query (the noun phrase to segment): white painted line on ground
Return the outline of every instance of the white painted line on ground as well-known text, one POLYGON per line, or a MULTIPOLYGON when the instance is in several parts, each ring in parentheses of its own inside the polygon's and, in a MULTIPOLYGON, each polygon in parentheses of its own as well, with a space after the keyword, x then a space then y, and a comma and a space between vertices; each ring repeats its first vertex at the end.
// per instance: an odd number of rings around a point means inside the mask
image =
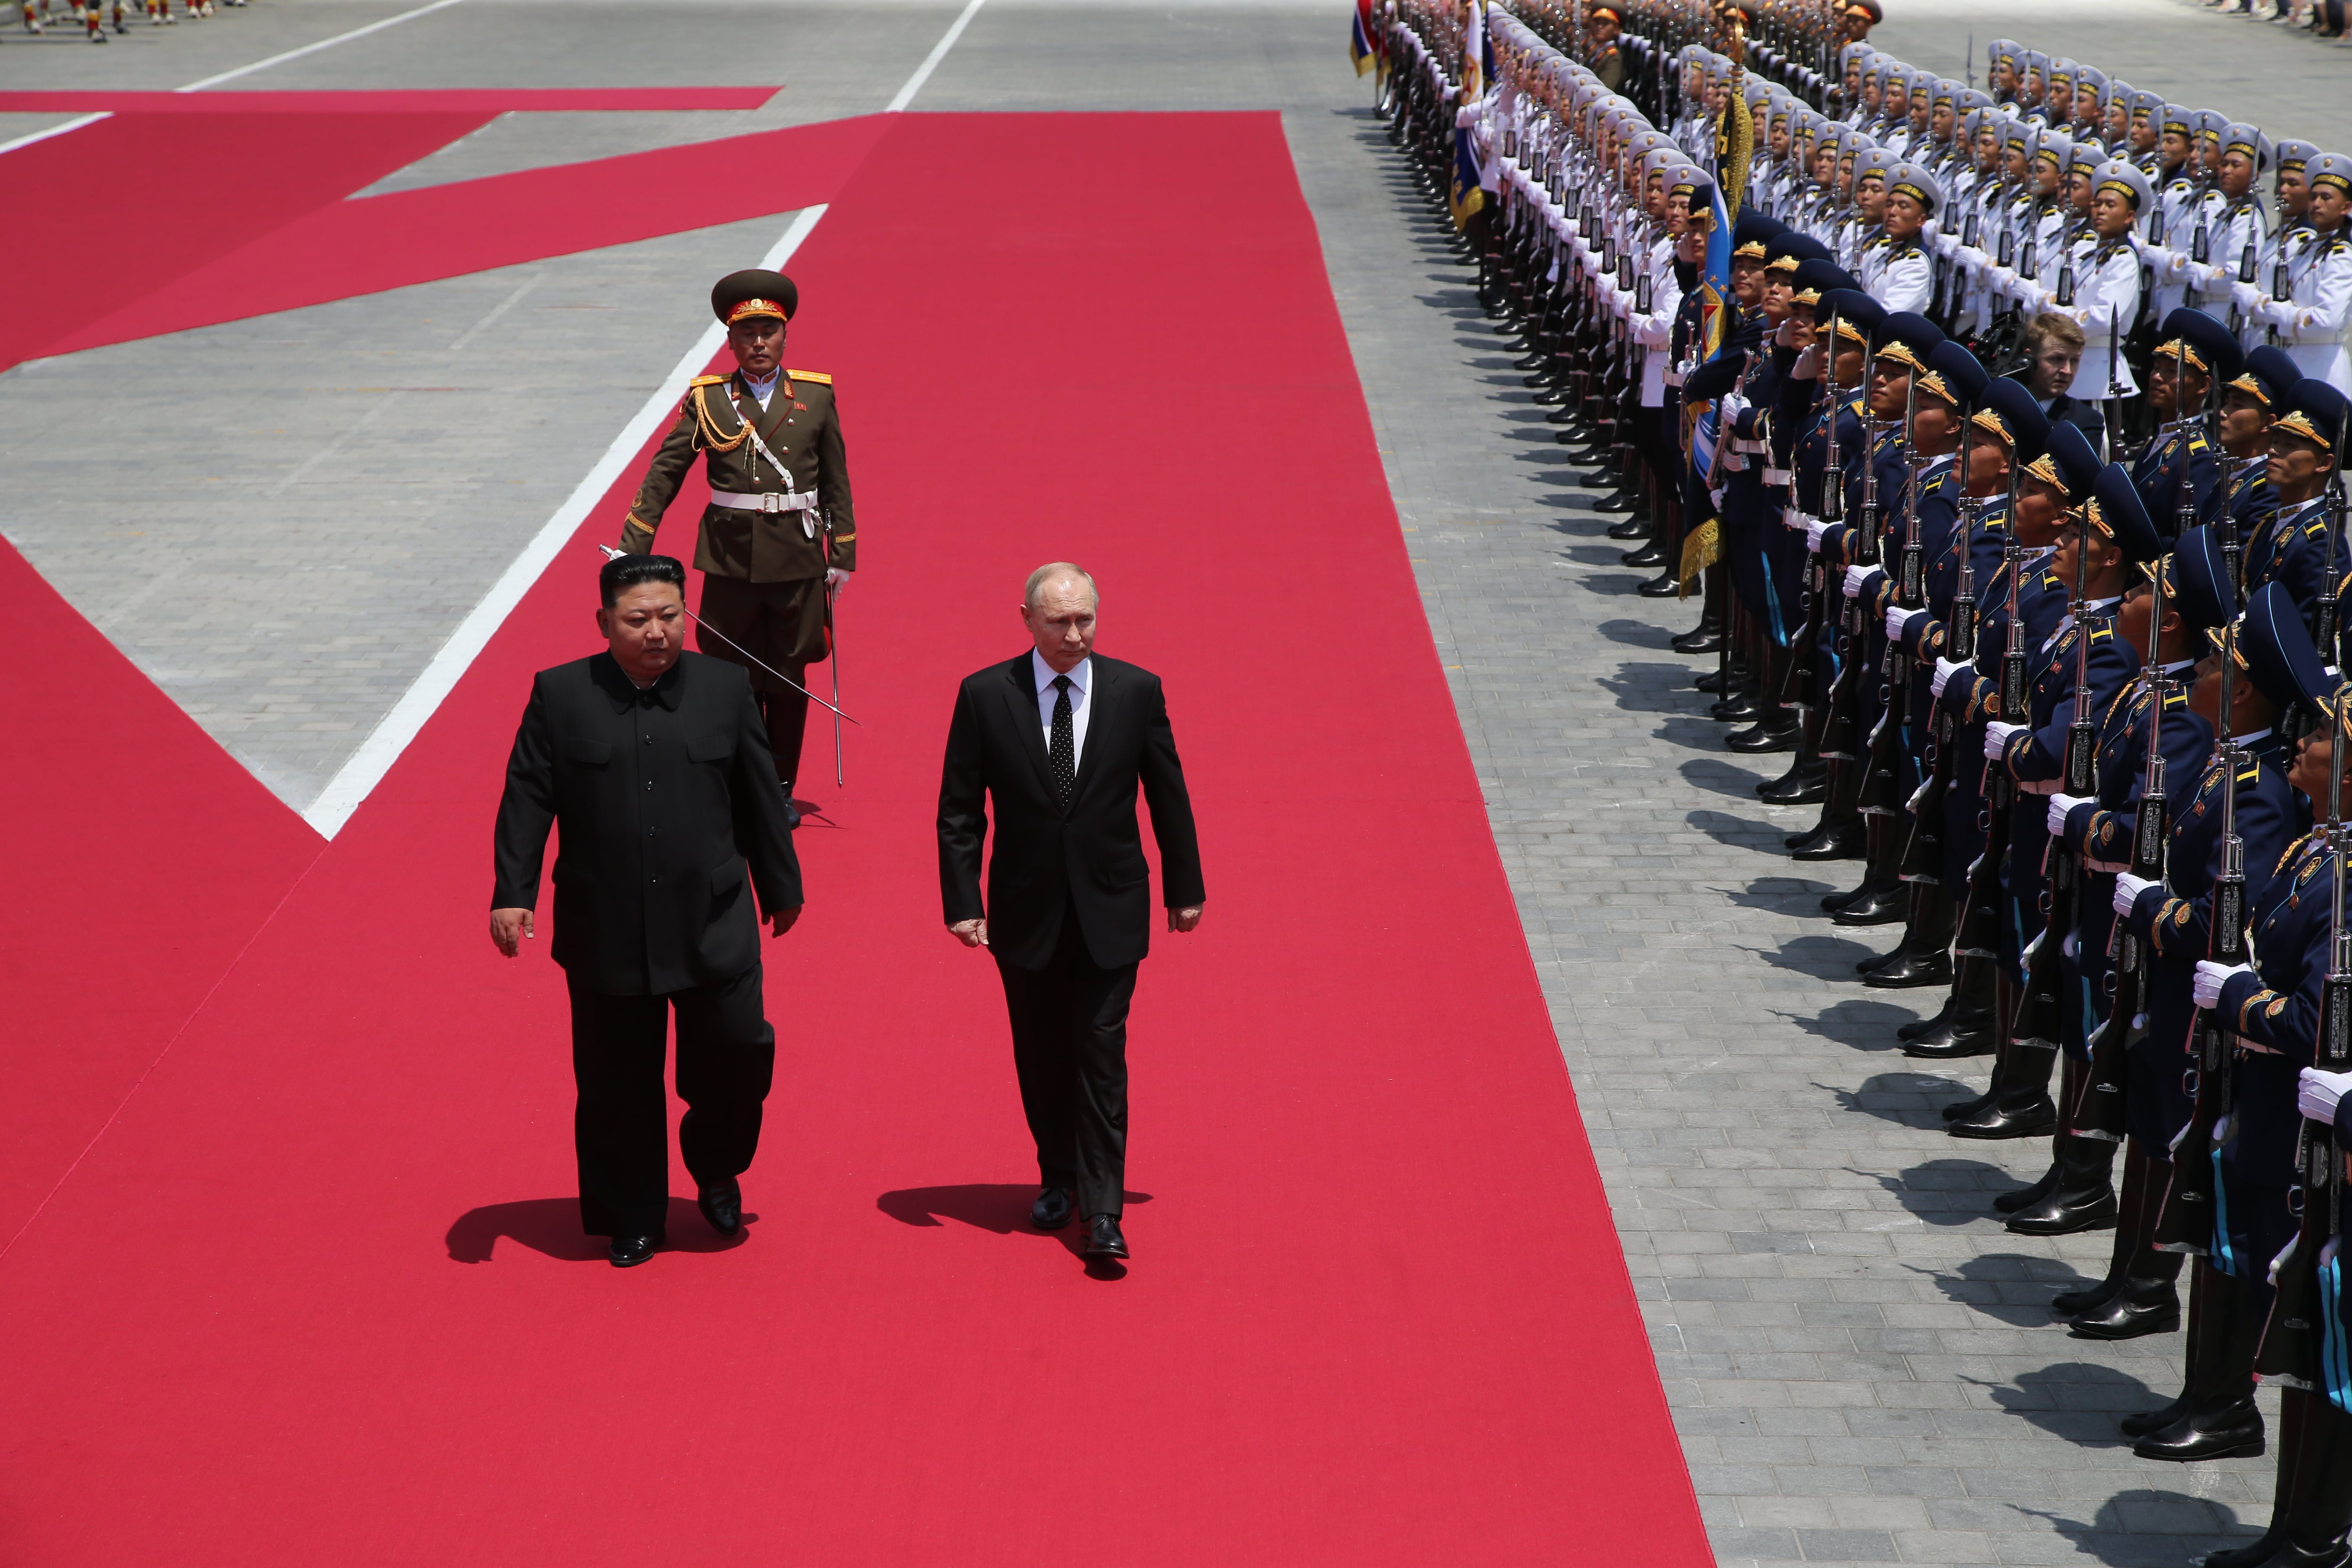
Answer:
MULTIPOLYGON (((571 538, 632 458, 669 416, 689 384, 725 342, 725 329, 715 322, 706 330, 562 504, 450 637, 398 701, 301 815, 315 830, 331 840, 386 774, 514 608, 571 538)), ((887 107, 886 112, 902 112, 961 35, 985 0, 971 1, 887 107)), ((803 210, 761 264, 779 268, 802 244, 828 208, 823 203, 803 210)), ((347 35, 352 37, 459 0, 436 0, 435 4, 347 35)), ((244 68, 255 70, 308 49, 244 68)), ((325 47, 341 38, 309 47, 325 47)))
POLYGON ((969 0, 962 12, 885 109, 886 113, 902 112, 960 37, 985 0, 969 0))
MULTIPOLYGON (((693 376, 699 374, 727 340, 724 326, 713 321, 605 449, 604 453, 446 641, 380 723, 301 815, 319 834, 331 840, 392 767, 516 606, 562 550, 642 447, 671 416, 693 376)), ((760 264, 779 268, 798 248, 828 209, 824 203, 803 210, 760 264)))
POLYGON ((111 111, 97 111, 75 118, 41 131, 35 132, 0 143, 0 155, 58 136, 63 135, 111 117, 111 111))
POLYGON ((430 4, 362 26, 333 37, 180 87, 173 90, 183 93, 200 91, 394 26, 402 23, 457 4, 462 0, 431 0, 430 4))

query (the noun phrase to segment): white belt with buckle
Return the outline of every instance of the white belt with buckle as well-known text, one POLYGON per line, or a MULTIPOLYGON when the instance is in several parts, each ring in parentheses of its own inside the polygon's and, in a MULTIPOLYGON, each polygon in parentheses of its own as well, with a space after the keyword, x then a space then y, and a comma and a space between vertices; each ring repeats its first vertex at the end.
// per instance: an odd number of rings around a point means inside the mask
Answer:
POLYGON ((772 513, 786 511, 816 510, 820 505, 820 498, 814 492, 766 492, 748 494, 714 489, 709 497, 711 505, 726 509, 772 513))
POLYGON ((1778 468, 1767 466, 1762 473, 1765 485, 1787 489, 1792 485, 1792 471, 1786 468, 1778 468))

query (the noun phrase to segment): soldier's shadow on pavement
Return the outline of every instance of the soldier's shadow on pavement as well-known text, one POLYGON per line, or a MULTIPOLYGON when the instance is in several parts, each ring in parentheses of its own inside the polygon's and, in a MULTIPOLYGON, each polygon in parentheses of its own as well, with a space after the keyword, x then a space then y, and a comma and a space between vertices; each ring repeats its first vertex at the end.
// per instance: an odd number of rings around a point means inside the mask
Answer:
POLYGON ((1802 936, 1786 940, 1774 948, 1742 948, 1775 967, 1816 977, 1856 984, 1855 963, 1880 955, 1879 950, 1839 935, 1822 934, 1802 936))
MULTIPOLYGON (((1897 1072, 1874 1075, 1852 1089, 1817 1082, 1812 1087, 1832 1096, 1842 1109, 1921 1131, 1939 1131, 1941 1124, 1936 1110, 1941 1098, 1923 1095, 1913 1074, 1897 1072)), ((1892 1178, 1876 1177, 1892 1192, 1899 1191, 1892 1178)), ((1987 1206, 1979 1204, 1979 1214, 1987 1206)))
MULTIPOLYGON (((561 1261, 609 1263, 609 1243, 605 1237, 583 1233, 579 1201, 572 1196, 488 1205, 468 1211, 451 1225, 444 1238, 450 1260, 473 1265, 494 1261, 498 1242, 507 1239, 561 1261)), ((743 1229, 730 1238, 713 1233, 692 1200, 672 1196, 668 1202, 663 1251, 698 1253, 726 1251, 747 1243, 759 1215, 746 1210, 743 1229)))
POLYGON ((1767 820, 1735 816, 1726 812, 1700 808, 1685 814, 1686 824, 1722 844, 1776 854, 1782 853, 1786 829, 1767 820))
POLYGON ((1752 880, 1745 889, 1713 889, 1733 905, 1801 918, 1820 917, 1819 898, 1839 889, 1829 884, 1802 877, 1766 876, 1752 880))
POLYGON ((1806 1033, 1857 1049, 1874 1051, 1899 1044, 1896 1031, 1917 1016, 1912 1010, 1883 999, 1883 994, 1874 993, 1838 1000, 1811 1016, 1784 1012, 1776 1015, 1806 1033))
POLYGON ((1727 754, 1717 757, 1694 759, 1680 765, 1678 771, 1685 782, 1698 790, 1752 805, 1757 805, 1756 786, 1763 776, 1727 754))
POLYGON ((1596 684, 1617 697, 1616 706, 1622 710, 1653 712, 1687 718, 1695 696, 1687 689, 1687 676, 1683 666, 1675 663, 1622 661, 1614 674, 1597 676, 1596 684))
POLYGON ((2223 1504, 2158 1488, 2130 1488, 2114 1494, 2088 1522, 2022 1503, 2011 1503, 2018 1513, 2044 1521, 2053 1532, 2073 1543, 2078 1552, 2112 1568, 2176 1568, 2214 1550, 2244 1545, 2260 1534, 2260 1527, 2233 1521, 2223 1504))
MULTIPOLYGON (((1997 1193, 2016 1186, 1994 1167, 1978 1161, 1956 1158, 1931 1160, 1893 1174, 1855 1170, 1849 1173, 1873 1180, 1908 1212, 1928 1225, 1952 1228, 1998 1217, 1990 1204, 1997 1193)), ((1916 1091, 1897 1086, 1893 1094, 1916 1100, 1916 1091)))
POLYGON ((2158 1391, 2130 1373, 2094 1363, 2063 1362, 2020 1374, 2013 1383, 2004 1384, 1962 1376, 1984 1390, 1995 1405, 2041 1429, 2086 1448, 2128 1447, 2129 1442, 2117 1425, 2123 1415, 2162 1407, 2173 1396, 2169 1391, 2158 1391))
MULTIPOLYGON (((1906 1266, 1931 1279, 1948 1300, 2012 1327, 2059 1329, 2060 1321, 2053 1316, 2048 1304, 2057 1293, 2084 1287, 2089 1280, 2063 1262, 2045 1257, 1990 1253, 1972 1256, 1948 1269, 1906 1266)), ((2146 1405, 2126 1404, 2112 1406, 2119 1410, 2151 1408, 2164 1403, 2168 1395, 2150 1398, 2146 1405)), ((2124 1375, 2093 1366, 2087 1370, 2102 1377, 2124 1375)), ((1986 1194, 1988 1210, 1995 1194, 1986 1194)))

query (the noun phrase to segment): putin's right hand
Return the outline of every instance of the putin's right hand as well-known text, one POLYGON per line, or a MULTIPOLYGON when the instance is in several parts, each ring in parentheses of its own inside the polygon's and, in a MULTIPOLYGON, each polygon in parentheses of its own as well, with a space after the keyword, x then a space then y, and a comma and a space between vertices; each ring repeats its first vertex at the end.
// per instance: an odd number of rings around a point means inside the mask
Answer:
POLYGON ((490 915, 490 936, 494 944, 503 955, 510 959, 519 955, 520 942, 535 937, 532 910, 526 908, 494 909, 490 915))
POLYGON ((984 918, 951 922, 947 929, 967 948, 980 948, 988 946, 987 925, 984 918))

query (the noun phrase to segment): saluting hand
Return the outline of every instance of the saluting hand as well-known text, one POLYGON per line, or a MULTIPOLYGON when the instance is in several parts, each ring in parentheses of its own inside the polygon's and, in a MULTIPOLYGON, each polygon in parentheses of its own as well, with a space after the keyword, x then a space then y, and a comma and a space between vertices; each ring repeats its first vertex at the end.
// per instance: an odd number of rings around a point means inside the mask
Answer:
POLYGON ((503 955, 510 959, 519 955, 520 942, 535 937, 533 911, 527 908, 504 908, 493 910, 490 914, 489 934, 494 944, 503 955))

